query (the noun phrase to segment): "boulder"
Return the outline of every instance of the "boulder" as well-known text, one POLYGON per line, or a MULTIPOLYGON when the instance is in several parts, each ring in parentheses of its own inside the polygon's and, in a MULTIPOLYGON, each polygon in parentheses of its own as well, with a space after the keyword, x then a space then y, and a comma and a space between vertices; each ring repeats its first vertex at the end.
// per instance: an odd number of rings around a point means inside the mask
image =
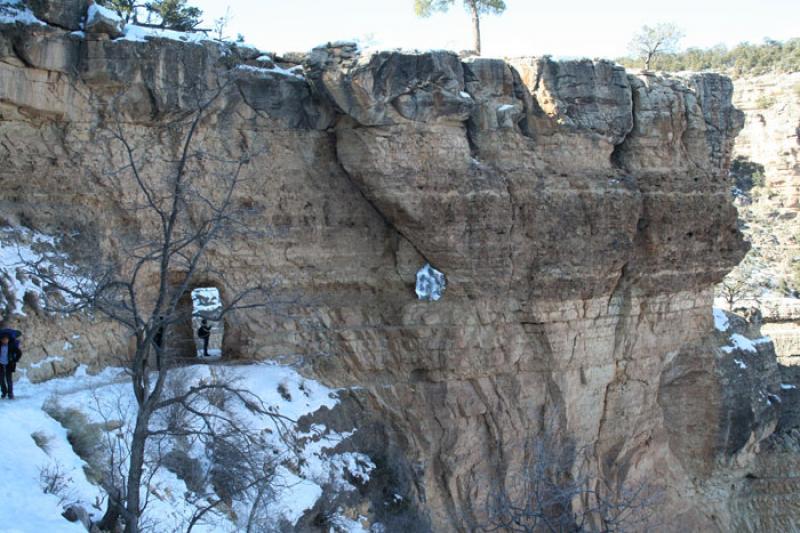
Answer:
POLYGON ((633 126, 631 87, 624 68, 610 61, 582 59, 578 60, 556 61, 548 57, 536 58, 519 58, 510 60, 510 64, 518 70, 522 80, 536 100, 539 107, 544 113, 560 124, 594 133, 612 144, 619 144, 631 130, 633 126))
POLYGON ((92 523, 91 516, 82 505, 72 504, 66 508, 62 515, 67 520, 74 523, 78 522, 85 527, 88 532, 92 528, 92 523))
POLYGON ((424 53, 385 51, 362 55, 355 43, 335 43, 313 49, 306 62, 307 75, 319 92, 329 97, 339 110, 361 124, 371 126, 396 124, 406 121, 426 122, 445 121, 462 122, 469 116, 473 101, 464 91, 464 71, 458 56, 452 52, 432 51, 424 53))
POLYGON ((25 0, 30 7, 36 17, 52 25, 57 26, 70 31, 76 31, 81 29, 81 22, 87 7, 88 0, 25 0))
POLYGON ((86 32, 92 34, 104 34, 113 39, 118 37, 123 34, 124 23, 121 17, 115 12, 96 3, 91 3, 88 9, 85 27, 86 32))

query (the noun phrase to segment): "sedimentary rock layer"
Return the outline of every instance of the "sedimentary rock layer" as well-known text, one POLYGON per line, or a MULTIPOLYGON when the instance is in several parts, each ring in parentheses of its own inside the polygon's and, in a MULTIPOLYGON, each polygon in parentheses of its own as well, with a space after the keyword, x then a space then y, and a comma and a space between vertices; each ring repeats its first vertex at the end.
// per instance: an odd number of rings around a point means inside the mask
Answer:
MULTIPOLYGON (((354 388, 351 417, 363 430, 361 445, 406 483, 403 494, 438 531, 462 530, 486 518, 484 503, 493 486, 506 484, 512 491, 529 442, 546 429, 574 451, 569 467, 621 484, 645 480, 664 490, 654 514, 672 530, 726 529, 741 518, 730 504, 731 479, 743 479, 756 447, 774 428, 778 409, 763 394, 777 392, 776 368, 769 343, 746 355, 719 350, 729 337, 713 330, 711 289, 746 253, 730 200, 727 172, 734 137, 742 126, 742 114, 731 105, 731 80, 713 73, 670 78, 629 72, 607 61, 460 59, 450 52, 360 52, 354 44, 340 43, 318 47, 303 59, 304 74, 273 58, 267 65, 248 48, 160 39, 133 41, 73 33, 51 26, 1 25, 0 30, 0 203, 6 223, 66 236, 61 244, 80 265, 89 242, 95 255, 115 256, 149 230, 130 204, 137 194, 109 129, 121 126, 137 148, 147 148, 147 171, 158 175, 179 147, 160 127, 187 115, 206 92, 221 91, 197 136, 206 151, 220 156, 253 153, 236 198, 268 231, 209 249, 210 272, 223 272, 233 288, 262 273, 281 278, 285 289, 303 295, 290 315, 241 314, 226 323, 225 354, 245 358, 289 358, 332 385, 354 388), (447 276, 447 290, 439 302, 421 302, 414 297, 414 273, 427 262, 447 276), (738 374, 734 357, 757 358, 751 374, 738 374)), ((85 332, 68 357, 100 365, 128 349, 125 337, 82 316, 54 320, 31 311, 25 320, 32 359, 44 357, 77 326, 85 332)), ((214 189, 216 168, 211 164, 199 181, 214 189)), ((196 283, 223 288, 223 284, 211 274, 196 283)))

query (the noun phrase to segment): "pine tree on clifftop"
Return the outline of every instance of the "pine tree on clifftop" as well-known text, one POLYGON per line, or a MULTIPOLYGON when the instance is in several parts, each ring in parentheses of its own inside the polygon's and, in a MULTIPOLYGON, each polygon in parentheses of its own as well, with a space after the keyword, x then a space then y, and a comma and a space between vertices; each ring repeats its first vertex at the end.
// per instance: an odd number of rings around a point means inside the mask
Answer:
MULTIPOLYGON (((481 14, 499 14, 505 11, 506 5, 504 0, 463 0, 464 6, 470 13, 472 17, 473 43, 474 50, 479 56, 481 53, 480 18, 481 14)), ((446 12, 455 2, 455 0, 415 0, 414 5, 416 14, 421 17, 429 17, 436 11, 446 12)))
POLYGON ((189 31, 197 27, 201 20, 202 12, 199 8, 187 5, 187 0, 155 0, 146 4, 146 9, 152 13, 160 20, 163 27, 180 31, 189 31))
POLYGON ((141 24, 148 26, 153 26, 180 31, 190 31, 196 28, 200 22, 203 12, 199 8, 188 5, 187 0, 156 0, 145 2, 141 2, 137 0, 104 0, 99 3, 112 9, 120 15, 126 23, 141 24))

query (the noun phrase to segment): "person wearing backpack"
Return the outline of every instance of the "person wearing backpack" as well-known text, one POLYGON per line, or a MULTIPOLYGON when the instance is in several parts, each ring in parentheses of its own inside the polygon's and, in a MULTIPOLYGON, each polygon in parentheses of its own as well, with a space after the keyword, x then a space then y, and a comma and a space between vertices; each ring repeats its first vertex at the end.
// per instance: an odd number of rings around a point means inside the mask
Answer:
POLYGON ((16 364, 20 359, 22 354, 17 341, 10 333, 5 330, 0 333, 0 389, 2 393, 2 399, 14 399, 13 388, 13 374, 16 368, 16 364))
POLYGON ((198 337, 203 340, 203 345, 204 357, 209 357, 208 349, 211 331, 211 327, 208 326, 207 320, 204 317, 201 321, 201 326, 198 328, 197 333, 198 337))

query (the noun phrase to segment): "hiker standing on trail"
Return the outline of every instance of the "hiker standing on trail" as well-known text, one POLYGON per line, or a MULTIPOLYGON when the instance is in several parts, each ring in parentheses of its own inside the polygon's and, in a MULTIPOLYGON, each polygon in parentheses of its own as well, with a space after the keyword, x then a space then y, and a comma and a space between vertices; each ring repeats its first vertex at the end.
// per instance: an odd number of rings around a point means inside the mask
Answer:
POLYGON ((11 333, 4 330, 0 334, 0 388, 2 391, 2 398, 14 399, 13 388, 13 373, 15 372, 16 364, 21 357, 21 351, 18 343, 11 333))
POLYGON ((198 337, 203 340, 203 345, 204 357, 209 357, 208 349, 211 331, 211 327, 208 326, 207 320, 204 317, 201 321, 201 326, 198 328, 197 333, 198 337))
POLYGON ((158 327, 153 337, 153 341, 158 351, 159 351, 163 348, 164 334, 165 329, 164 326, 164 317, 159 315, 158 322, 158 327))

